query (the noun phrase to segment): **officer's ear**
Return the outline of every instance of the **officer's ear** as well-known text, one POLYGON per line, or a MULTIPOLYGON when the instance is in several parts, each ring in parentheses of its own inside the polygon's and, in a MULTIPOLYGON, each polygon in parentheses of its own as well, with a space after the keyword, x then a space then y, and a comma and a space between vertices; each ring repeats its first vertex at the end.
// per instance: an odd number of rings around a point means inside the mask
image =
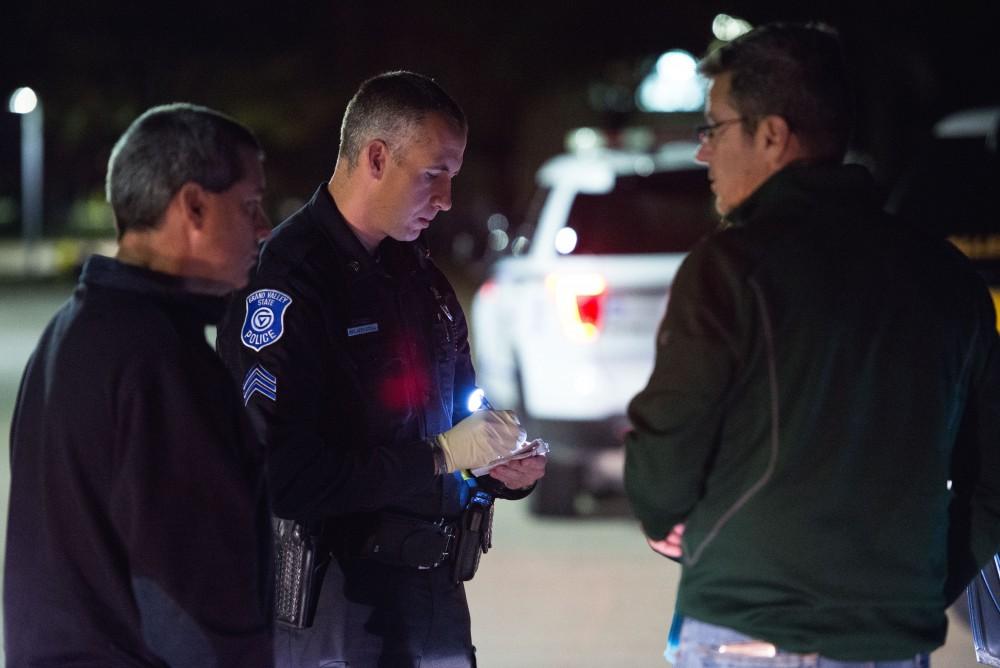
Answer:
POLYGON ((381 179, 384 175, 387 164, 390 158, 388 145, 382 139, 375 139, 368 143, 363 150, 364 165, 373 179, 381 179))

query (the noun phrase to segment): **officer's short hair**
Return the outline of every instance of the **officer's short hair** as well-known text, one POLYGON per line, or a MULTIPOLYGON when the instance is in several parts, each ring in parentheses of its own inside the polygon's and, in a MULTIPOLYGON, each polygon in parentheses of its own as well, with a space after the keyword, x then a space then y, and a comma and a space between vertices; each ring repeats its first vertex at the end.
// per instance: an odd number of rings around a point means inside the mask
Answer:
POLYGON ((356 167, 360 150, 373 139, 381 139, 389 145, 390 150, 399 153, 414 126, 419 123, 430 113, 438 114, 449 122, 457 132, 467 132, 467 120, 460 106, 433 80, 423 75, 407 71, 393 71, 376 76, 362 83, 357 92, 347 105, 341 127, 339 156, 347 160, 349 169, 356 167))
POLYGON ((112 208, 119 239, 125 232, 156 228, 160 222, 171 199, 186 182, 194 182, 212 192, 223 192, 245 176, 243 162, 247 151, 262 158, 260 143, 249 129, 227 116, 205 107, 183 103, 152 107, 136 119, 116 143, 110 155, 106 180, 106 197, 112 208))
POLYGON ((845 62, 837 33, 830 27, 820 24, 773 23, 759 27, 718 48, 701 61, 698 71, 710 77, 731 73, 730 101, 744 119, 743 126, 748 133, 754 132, 760 120, 769 115, 781 116, 798 137, 811 158, 841 160, 845 154, 853 123, 851 94, 845 62))

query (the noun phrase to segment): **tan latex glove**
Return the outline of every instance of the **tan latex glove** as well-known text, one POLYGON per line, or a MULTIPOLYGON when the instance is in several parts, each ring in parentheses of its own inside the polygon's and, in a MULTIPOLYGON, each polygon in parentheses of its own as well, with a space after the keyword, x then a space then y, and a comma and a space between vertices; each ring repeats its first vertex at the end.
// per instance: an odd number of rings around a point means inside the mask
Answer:
POLYGON ((510 455, 525 439, 526 435, 513 411, 481 410, 475 412, 444 433, 437 435, 436 441, 444 456, 447 472, 484 466, 504 456, 510 455))

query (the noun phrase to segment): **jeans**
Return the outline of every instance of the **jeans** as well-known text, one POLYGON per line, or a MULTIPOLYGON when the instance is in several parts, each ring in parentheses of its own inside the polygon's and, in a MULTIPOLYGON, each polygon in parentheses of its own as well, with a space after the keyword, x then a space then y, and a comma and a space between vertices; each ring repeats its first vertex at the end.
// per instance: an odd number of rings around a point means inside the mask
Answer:
POLYGON ((929 668, 930 662, 927 654, 920 654, 906 660, 882 661, 845 662, 826 658, 816 654, 798 654, 781 651, 768 643, 759 641, 730 629, 705 623, 686 617, 681 628, 680 646, 674 668, 929 668))

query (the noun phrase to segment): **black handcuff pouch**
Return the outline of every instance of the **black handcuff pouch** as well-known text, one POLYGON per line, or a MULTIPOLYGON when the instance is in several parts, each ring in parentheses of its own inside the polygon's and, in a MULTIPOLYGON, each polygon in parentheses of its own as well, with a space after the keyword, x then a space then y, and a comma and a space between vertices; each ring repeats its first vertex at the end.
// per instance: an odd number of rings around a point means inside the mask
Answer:
POLYGON ((388 512, 381 512, 378 516, 376 527, 365 542, 361 556, 387 565, 408 567, 420 570, 427 570, 438 567, 448 559, 453 545, 456 529, 454 523, 442 521, 431 522, 388 512))

